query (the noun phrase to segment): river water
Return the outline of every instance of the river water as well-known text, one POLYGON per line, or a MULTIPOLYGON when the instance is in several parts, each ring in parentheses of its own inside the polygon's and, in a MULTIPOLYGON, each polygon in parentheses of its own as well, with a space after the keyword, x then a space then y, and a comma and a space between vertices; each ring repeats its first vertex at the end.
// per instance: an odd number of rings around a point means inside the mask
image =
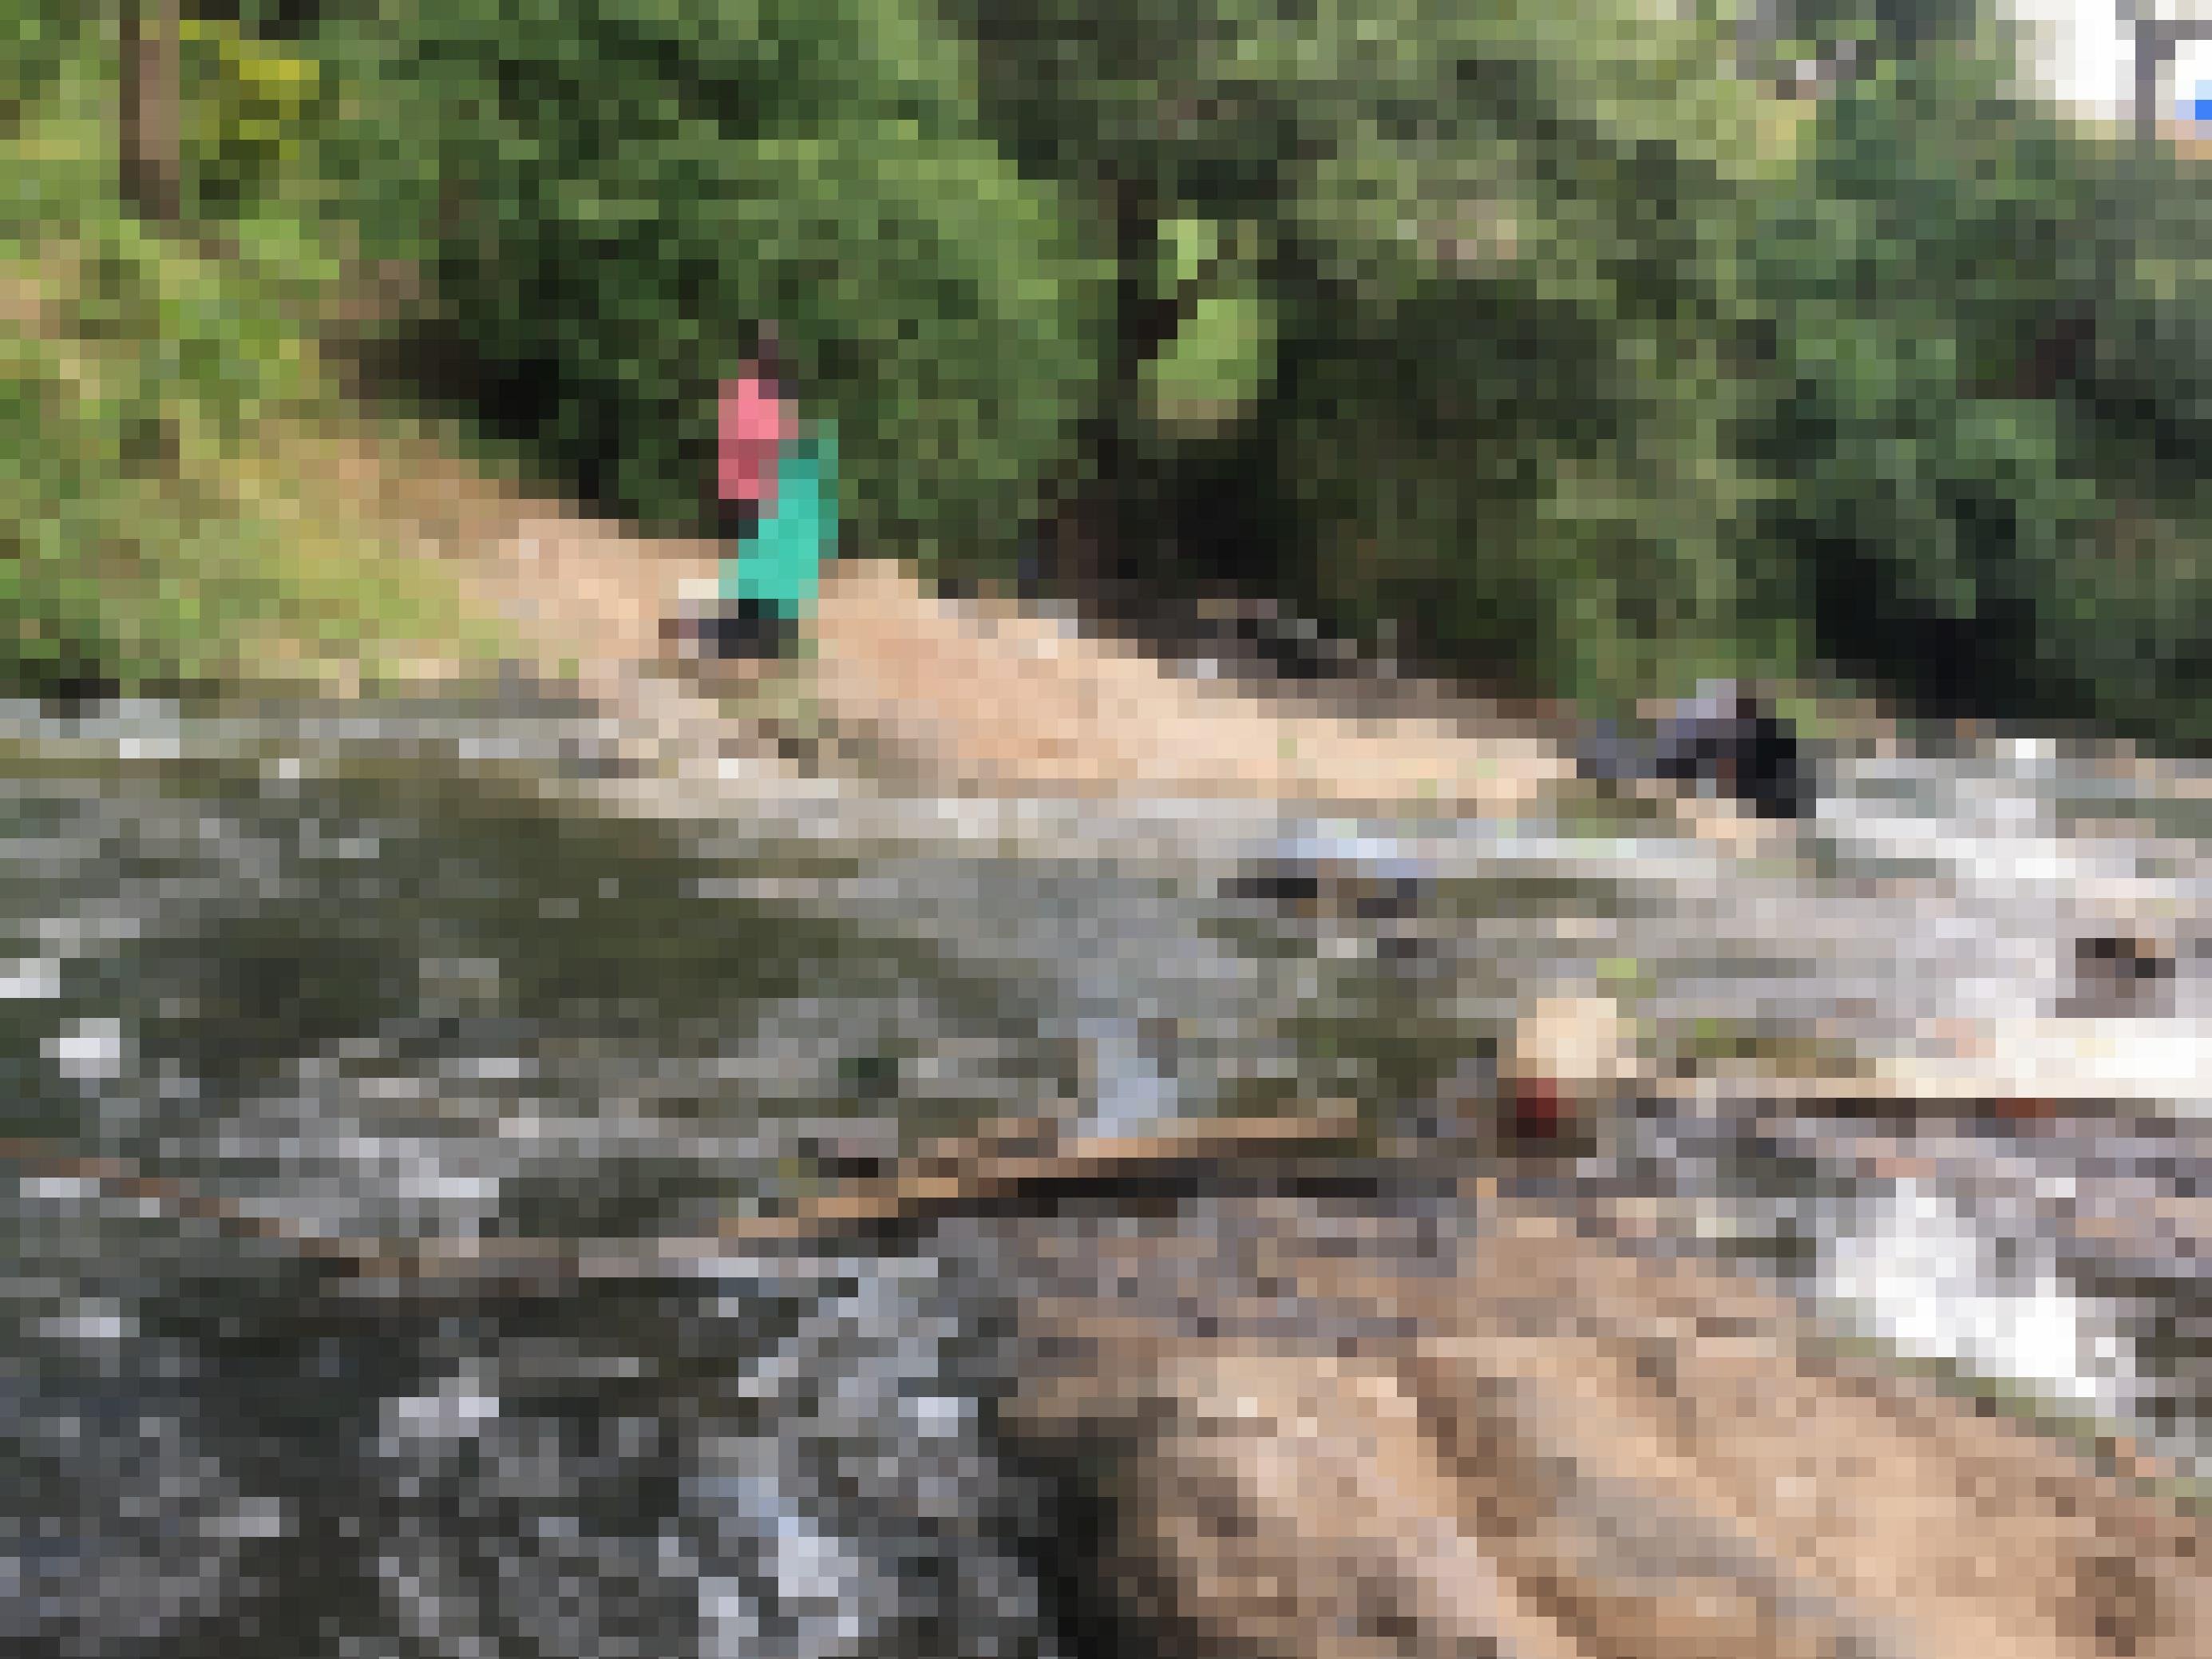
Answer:
MULTIPOLYGON (((819 1189, 826 1158, 884 1157, 978 1120, 1045 1111, 1091 1131, 1345 1097, 1399 1148, 1449 1141, 1449 1101, 1533 995, 1606 991, 1668 1053, 1741 1035, 1896 1053, 1942 1018, 2023 1018, 2062 1005, 2074 937, 2131 916, 2176 939, 2177 972, 2129 1029, 2189 1055, 2202 1000, 2192 809, 2044 750, 2021 747, 1842 767, 1818 823, 1748 862, 1648 827, 1322 821, 1216 803, 987 803, 799 783, 713 759, 647 765, 586 709, 509 703, 231 713, 124 705, 88 719, 0 714, 0 1040, 10 1138, 55 1156, 0 1182, 0 1217, 15 1259, 4 1327, 0 1637, 12 1650, 77 1654, 1042 1654, 1073 1650, 1051 1607, 1048 1497, 991 1452, 1012 1312, 988 1249, 713 1253, 685 1271, 499 1303, 331 1295, 313 1243, 678 1236, 819 1189), (167 1185, 94 1179, 95 1158, 167 1185)), ((1554 1180, 1644 1205, 1676 1247, 1733 1256, 1796 1287, 1843 1328, 2133 1432, 2183 1464, 2202 1457, 2207 1408, 2203 1117, 2182 1099, 2094 1125, 1906 1127, 1716 1107, 1654 1109, 1554 1180)))

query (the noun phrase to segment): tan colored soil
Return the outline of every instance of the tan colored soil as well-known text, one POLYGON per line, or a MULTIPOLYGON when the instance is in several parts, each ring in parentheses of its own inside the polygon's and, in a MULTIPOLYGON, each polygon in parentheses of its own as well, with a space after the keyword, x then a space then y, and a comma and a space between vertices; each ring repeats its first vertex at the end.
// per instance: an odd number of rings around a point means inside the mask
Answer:
MULTIPOLYGON (((1525 810, 1573 769, 1552 744, 1472 708, 1464 716, 1363 721, 1282 697, 1175 677, 1152 659, 996 601, 940 599, 897 564, 848 559, 828 573, 804 677, 822 716, 921 762, 946 782, 980 792, 1125 792, 1295 799, 1348 807, 1418 805, 1496 812, 1525 810)), ((517 655, 618 703, 671 665, 659 632, 687 586, 711 581, 717 550, 707 543, 654 539, 496 486, 425 444, 355 438, 334 445, 322 463, 337 486, 406 549, 457 574, 471 605, 508 629, 517 655)))
POLYGON ((981 789, 1061 789, 1291 798, 1343 805, 1429 804, 1495 811, 1523 810, 1571 770, 1549 745, 1492 720, 1361 721, 1235 687, 1173 677, 1151 658, 987 599, 956 605, 931 597, 896 566, 855 562, 842 568, 825 587, 819 624, 818 686, 827 703, 949 765, 981 789))

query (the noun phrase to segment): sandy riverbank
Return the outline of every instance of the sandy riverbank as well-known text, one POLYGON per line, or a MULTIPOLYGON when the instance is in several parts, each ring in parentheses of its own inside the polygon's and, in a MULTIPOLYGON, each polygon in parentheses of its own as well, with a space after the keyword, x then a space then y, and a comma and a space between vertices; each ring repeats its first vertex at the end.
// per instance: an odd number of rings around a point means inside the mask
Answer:
MULTIPOLYGON (((943 598, 907 568, 886 560, 847 559, 826 578, 811 651, 780 675, 785 703, 798 691, 824 723, 921 765, 949 790, 985 793, 1133 793, 1287 799, 1347 810, 1413 807, 1487 812, 1523 811, 1572 775, 1572 763, 1546 738, 1474 706, 1385 720, 1357 718, 1289 695, 1182 676, 1133 647, 999 599, 943 598)), ((393 545, 458 577, 466 605, 506 632, 508 647, 536 674, 568 680, 617 708, 637 702, 641 685, 677 673, 659 630, 688 588, 712 581, 716 549, 702 542, 653 538, 493 482, 428 444, 358 434, 332 442, 324 474, 393 545)), ((714 687, 685 674, 695 715, 720 707, 738 742, 760 687, 714 687)), ((416 655, 424 678, 461 672, 445 653, 428 645, 416 655)))

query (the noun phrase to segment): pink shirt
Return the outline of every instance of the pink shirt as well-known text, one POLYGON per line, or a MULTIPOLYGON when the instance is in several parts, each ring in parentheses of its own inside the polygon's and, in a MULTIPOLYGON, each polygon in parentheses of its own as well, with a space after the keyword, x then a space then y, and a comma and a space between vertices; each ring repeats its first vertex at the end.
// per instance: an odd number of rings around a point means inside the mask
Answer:
POLYGON ((789 406, 755 374, 744 374, 721 384, 718 409, 718 492, 724 501, 757 501, 764 510, 773 508, 778 447, 796 436, 796 424, 789 406))

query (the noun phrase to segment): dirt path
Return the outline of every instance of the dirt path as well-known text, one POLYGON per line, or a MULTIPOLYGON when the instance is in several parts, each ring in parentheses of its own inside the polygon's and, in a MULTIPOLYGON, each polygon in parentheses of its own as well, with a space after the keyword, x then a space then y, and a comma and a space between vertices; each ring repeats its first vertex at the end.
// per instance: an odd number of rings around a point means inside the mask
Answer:
POLYGON ((1347 805, 1428 804, 1491 811, 1522 811, 1571 770, 1546 744, 1490 720, 1359 721, 1232 686, 1175 677, 1139 653, 988 599, 956 604, 933 599, 895 566, 854 562, 840 572, 825 591, 820 629, 819 684, 829 703, 955 767, 964 779, 987 790, 1034 788, 1285 798, 1347 805))
MULTIPOLYGON (((827 576, 811 661, 796 672, 826 721, 916 761, 954 787, 981 793, 1120 793, 1286 799, 1347 809, 1414 805, 1495 812, 1524 811, 1573 770, 1551 744, 1471 709, 1466 716, 1366 721, 1238 688, 1179 678, 1143 654, 989 599, 946 600, 889 562, 846 560, 827 576)), ((666 682, 670 665, 659 630, 687 586, 712 581, 716 550, 706 543, 655 539, 497 486, 428 445, 356 438, 339 445, 331 478, 404 546, 458 574, 471 607, 502 623, 532 664, 618 706, 635 704, 647 681, 666 682)))

